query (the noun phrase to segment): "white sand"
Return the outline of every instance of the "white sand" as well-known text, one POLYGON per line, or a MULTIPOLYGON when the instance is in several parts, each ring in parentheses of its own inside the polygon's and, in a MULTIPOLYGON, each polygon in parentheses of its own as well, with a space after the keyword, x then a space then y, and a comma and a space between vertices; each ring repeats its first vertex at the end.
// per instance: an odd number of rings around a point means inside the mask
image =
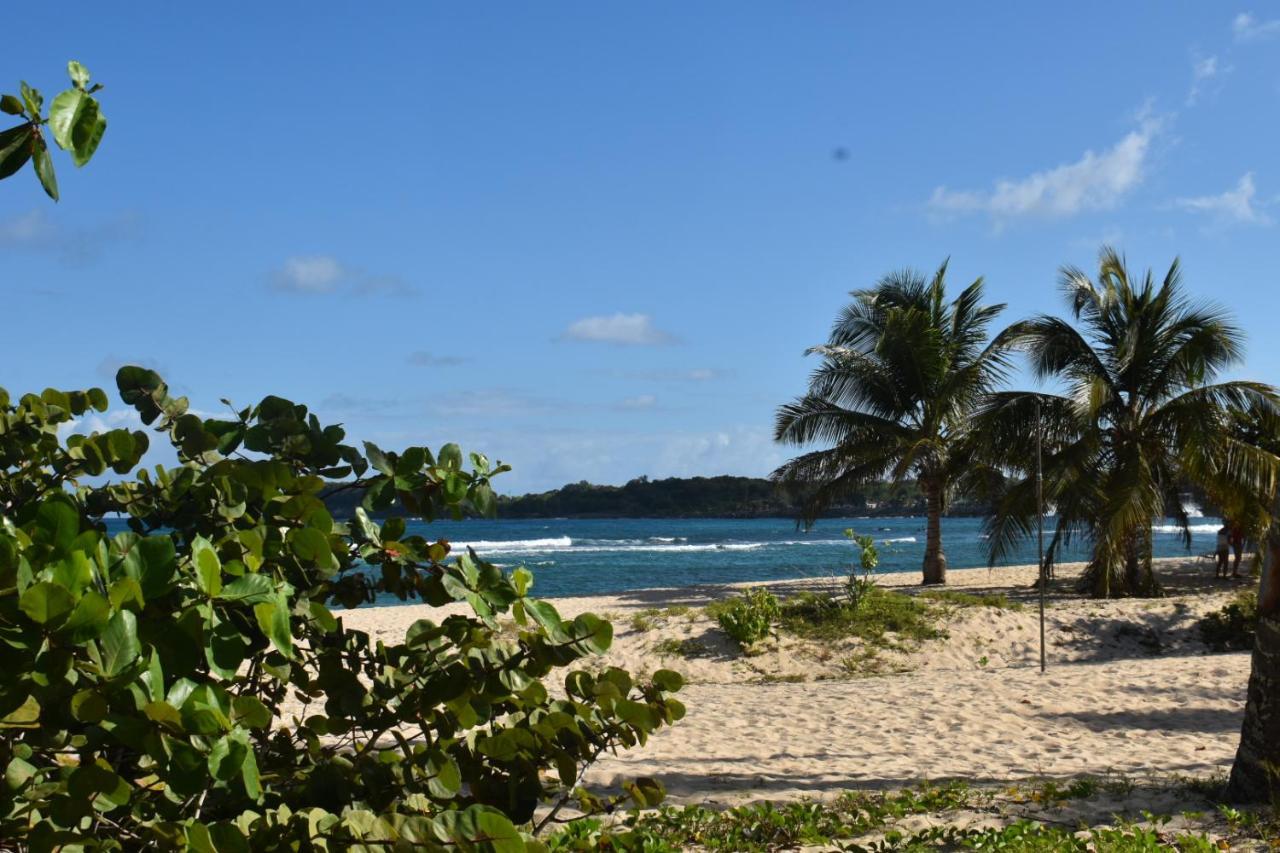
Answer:
MULTIPOLYGON (((912 671, 876 677, 849 677, 841 661, 857 648, 856 641, 824 647, 783 638, 763 654, 746 658, 700 610, 671 614, 665 608, 699 608, 711 600, 738 592, 731 586, 632 591, 614 595, 553 600, 563 616, 589 611, 614 619, 615 646, 600 662, 642 673, 665 667, 683 672, 691 682, 679 695, 690 711, 684 720, 654 737, 645 747, 600 762, 586 780, 601 785, 644 774, 663 781, 672 800, 724 803, 830 794, 846 787, 898 787, 920 780, 960 777, 977 782, 1117 772, 1132 776, 1215 773, 1228 769, 1239 737, 1249 662, 1247 654, 1208 654, 1194 626, 1200 614, 1219 607, 1240 585, 1212 581, 1212 566, 1187 560, 1157 561, 1169 598, 1097 603, 1068 591, 1078 566, 1061 567, 1048 610, 1049 672, 1039 673, 1034 567, 950 571, 948 588, 972 592, 999 591, 1024 604, 1020 611, 978 607, 953 609, 947 621, 949 637, 885 659, 888 667, 912 671), (657 652, 662 644, 691 640, 699 648, 691 658, 657 652)), ((419 605, 355 610, 343 616, 347 625, 396 642, 416 618, 441 618, 440 610, 419 605)), ((780 594, 832 584, 828 578, 770 585, 780 594)), ((881 575, 880 584, 914 588, 918 574, 881 575)))

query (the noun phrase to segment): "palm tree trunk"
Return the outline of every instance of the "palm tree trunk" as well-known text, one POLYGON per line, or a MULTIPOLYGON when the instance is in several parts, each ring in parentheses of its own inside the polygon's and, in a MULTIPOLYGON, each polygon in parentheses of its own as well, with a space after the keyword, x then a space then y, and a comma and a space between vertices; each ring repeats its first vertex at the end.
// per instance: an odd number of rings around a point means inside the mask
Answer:
POLYGON ((1280 535, 1273 531, 1266 544, 1259 598, 1259 617, 1241 739, 1231 773, 1228 794, 1233 800, 1252 802, 1280 802, 1280 535))
POLYGON ((938 479, 928 478, 921 481, 926 499, 927 517, 926 546, 923 563, 923 583, 927 585, 934 584, 945 584, 947 562, 942 549, 941 536, 941 519, 943 503, 943 485, 938 479))

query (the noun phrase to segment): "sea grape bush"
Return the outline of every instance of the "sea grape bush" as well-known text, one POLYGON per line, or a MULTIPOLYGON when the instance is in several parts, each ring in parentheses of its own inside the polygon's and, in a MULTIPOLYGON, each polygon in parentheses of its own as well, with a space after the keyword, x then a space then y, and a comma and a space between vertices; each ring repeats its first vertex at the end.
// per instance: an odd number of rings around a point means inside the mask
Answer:
POLYGON ((7 94, 0 96, 0 112, 18 117, 20 124, 0 131, 0 179, 8 178, 30 161, 43 190, 56 202, 59 198, 58 184, 46 136, 48 132, 59 147, 69 152, 76 167, 83 167, 94 155, 106 130, 107 121, 94 94, 102 88, 101 84, 89 85, 90 74, 82 64, 73 60, 68 63, 67 69, 72 85, 54 98, 45 116, 43 94, 24 81, 20 83, 19 95, 7 94))
POLYGON ((657 782, 637 779, 623 793, 603 798, 579 787, 580 774, 602 753, 643 743, 656 728, 681 718, 680 676, 664 670, 641 682, 618 668, 593 673, 582 667, 612 642, 610 623, 589 614, 563 620, 550 603, 529 597, 532 576, 522 568, 508 574, 473 555, 410 531, 404 519, 492 512, 491 477, 507 469, 452 445, 391 452, 345 444, 341 427, 323 425, 305 407, 274 396, 222 419, 196 416, 152 371, 126 366, 116 376, 121 398, 176 449, 178 468, 134 471, 150 444, 147 430, 64 435, 77 419, 109 406, 102 390, 28 394, 15 401, 0 388, 0 661, 0 839, 34 850, 185 849, 202 851, 391 849, 506 850, 541 849, 534 836, 566 801, 593 813, 628 802, 650 805, 662 797, 657 782), (462 603, 461 613, 414 622, 400 642, 377 641, 344 625, 341 610, 373 601, 378 592, 435 606, 462 603), (348 519, 333 519, 323 499, 347 489, 363 491, 363 502, 348 519), (126 519, 129 530, 112 535, 103 521, 114 514, 126 519), (549 676, 566 671, 562 693, 548 690, 549 676), (499 614, 515 619, 515 634, 498 630, 499 614))

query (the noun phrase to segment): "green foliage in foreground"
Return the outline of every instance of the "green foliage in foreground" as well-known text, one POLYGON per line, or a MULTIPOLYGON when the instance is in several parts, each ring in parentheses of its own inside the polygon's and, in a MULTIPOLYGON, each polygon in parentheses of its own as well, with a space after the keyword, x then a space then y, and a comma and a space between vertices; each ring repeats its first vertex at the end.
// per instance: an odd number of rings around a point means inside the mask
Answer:
POLYGON ((781 612, 777 598, 765 588, 748 589, 737 597, 708 605, 707 613, 717 620, 724 631, 744 649, 766 638, 781 612))
POLYGON ((1219 610, 1208 614, 1200 620, 1198 627, 1203 641, 1214 650, 1219 652, 1245 650, 1252 650, 1255 642, 1258 618, 1258 598, 1256 590, 1249 590, 1239 594, 1230 602, 1219 610))
POLYGON ((66 66, 73 86, 55 96, 45 116, 43 94, 23 81, 20 86, 20 95, 6 94, 0 97, 0 112, 18 117, 23 123, 0 132, 0 179, 9 178, 30 161, 43 190, 55 201, 60 198, 54 167, 45 134, 50 132, 56 144, 70 153, 76 166, 84 166, 93 156, 105 132, 107 123, 98 101, 93 95, 102 88, 101 84, 89 85, 90 74, 84 66, 73 60, 66 66))
POLYGON ((551 851, 585 851, 606 850, 666 853, 695 847, 715 851, 772 851, 796 849, 802 846, 851 851, 901 851, 943 849, 1046 851, 1114 851, 1118 853, 1165 850, 1214 851, 1220 849, 1206 835, 1165 832, 1166 818, 1149 817, 1146 826, 1120 821, 1115 826, 1079 829, 1021 819, 997 828, 969 829, 943 824, 908 833, 894 828, 895 821, 912 815, 945 813, 989 806, 990 795, 958 782, 891 793, 849 792, 829 802, 763 803, 720 811, 698 806, 664 808, 609 827, 594 819, 577 820, 547 841, 551 851))
MULTIPOLYGON (((680 676, 663 670, 641 683, 620 669, 567 675, 564 699, 551 699, 543 679, 610 647, 612 626, 592 615, 563 620, 549 603, 528 597, 532 576, 522 568, 511 573, 408 530, 401 516, 373 524, 367 511, 394 509, 424 519, 493 509, 490 477, 506 469, 451 445, 394 452, 345 445, 340 427, 323 425, 304 407, 274 396, 220 419, 197 417, 150 371, 126 366, 116 378, 122 398, 174 446, 181 466, 102 484, 101 475, 131 473, 149 446, 148 432, 124 429, 60 438, 76 419, 109 407, 103 391, 29 393, 16 401, 0 388, 0 661, 0 838, 32 850, 151 848, 209 851, 386 849, 393 843, 418 849, 523 850, 536 806, 575 799, 588 813, 614 805, 575 787, 585 767, 604 752, 641 744, 655 728, 681 718, 680 676), (379 592, 436 606, 462 602, 464 613, 416 621, 398 643, 348 629, 330 607, 368 604, 379 592), (366 503, 346 519, 333 519, 322 501, 327 491, 359 487, 366 503), (131 530, 109 536, 103 519, 118 512, 131 530), (515 632, 498 624, 503 613, 514 618, 515 632)), ((636 804, 649 806, 661 798, 658 783, 641 779, 627 788, 636 804)))

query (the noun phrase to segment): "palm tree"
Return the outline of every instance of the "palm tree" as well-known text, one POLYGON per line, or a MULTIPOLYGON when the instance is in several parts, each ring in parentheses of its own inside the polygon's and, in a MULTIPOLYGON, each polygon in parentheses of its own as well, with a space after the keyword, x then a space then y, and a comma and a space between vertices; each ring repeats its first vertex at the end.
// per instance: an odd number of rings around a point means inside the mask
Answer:
MULTIPOLYGON (((1229 781, 1228 794, 1233 800, 1280 803, 1280 527, 1273 523, 1264 541, 1262 577, 1258 597, 1258 618, 1241 738, 1229 781)), ((1279 517, 1280 507, 1273 507, 1273 517, 1279 517)))
POLYGON ((987 327, 1004 305, 982 306, 983 282, 979 278, 950 303, 945 300, 945 261, 930 280, 911 270, 888 275, 871 288, 852 292, 852 301, 839 315, 827 344, 808 350, 822 356, 822 363, 811 376, 807 394, 779 408, 774 439, 797 447, 817 443, 829 445, 792 459, 773 472, 772 478, 802 498, 802 522, 808 525, 835 500, 866 483, 887 478, 897 482, 915 478, 925 498, 928 518, 923 578, 925 584, 946 583, 946 560, 942 548, 940 522, 949 490, 965 460, 956 453, 969 414, 1003 377, 1007 363, 1003 346, 987 342, 987 327))
POLYGON ((1220 308, 1191 303, 1183 294, 1178 260, 1158 284, 1149 271, 1139 282, 1130 277, 1123 258, 1110 248, 1102 249, 1097 284, 1076 268, 1064 267, 1059 281, 1075 323, 1045 314, 1010 326, 997 339, 1027 352, 1035 376, 1062 384, 1065 394, 1006 392, 992 395, 973 421, 974 454, 996 469, 1022 476, 999 488, 987 526, 992 563, 1032 532, 1035 516, 1033 465, 1038 424, 1044 429, 1044 498, 1056 507, 1056 521, 1045 559, 1051 564, 1059 550, 1078 536, 1092 542, 1092 556, 1082 584, 1097 597, 1152 594, 1159 590, 1151 569, 1151 524, 1169 512, 1180 522, 1188 545, 1191 535, 1177 492, 1188 481, 1221 493, 1225 488, 1257 494, 1267 493, 1280 469, 1280 459, 1243 438, 1233 422, 1233 411, 1245 409, 1273 410, 1277 402, 1274 389, 1262 383, 1238 381, 1209 384, 1242 356, 1242 335, 1220 308))

